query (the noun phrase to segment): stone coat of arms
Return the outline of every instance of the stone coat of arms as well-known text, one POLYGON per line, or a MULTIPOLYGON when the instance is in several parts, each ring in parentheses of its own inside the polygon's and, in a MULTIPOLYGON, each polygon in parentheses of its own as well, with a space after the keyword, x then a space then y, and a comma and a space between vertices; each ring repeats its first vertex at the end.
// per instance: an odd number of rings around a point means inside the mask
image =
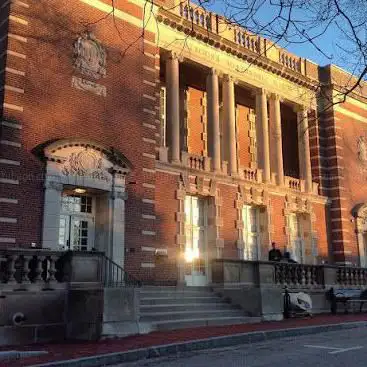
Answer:
POLYGON ((67 160, 64 164, 62 169, 62 173, 66 176, 82 176, 105 181, 109 181, 109 177, 104 166, 102 157, 98 155, 94 152, 87 149, 76 152, 71 153, 67 160))
POLYGON ((85 32, 75 41, 73 46, 74 54, 74 67, 82 74, 96 80, 106 76, 106 53, 104 49, 101 45, 96 39, 93 34, 89 32, 85 32))

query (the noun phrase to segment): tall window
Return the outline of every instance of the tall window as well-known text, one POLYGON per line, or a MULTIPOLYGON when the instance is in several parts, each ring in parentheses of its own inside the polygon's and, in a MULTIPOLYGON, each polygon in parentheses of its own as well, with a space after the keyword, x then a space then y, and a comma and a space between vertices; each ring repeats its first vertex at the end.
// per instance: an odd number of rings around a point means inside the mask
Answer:
POLYGON ((243 251, 243 259, 248 260, 259 260, 260 256, 259 245, 259 208, 255 206, 244 205, 242 209, 243 231, 244 250, 243 251))
POLYGON ((185 253, 185 258, 190 261, 199 257, 200 228, 200 216, 199 201, 198 197, 190 196, 186 196, 184 205, 185 207, 185 236, 186 240, 185 253))
POLYGON ((289 224, 289 231, 291 247, 292 248, 288 249, 291 254, 292 259, 300 263, 304 263, 304 241, 302 233, 302 228, 300 215, 296 213, 291 213, 288 218, 289 224))
POLYGON ((165 146, 167 145, 166 136, 166 87, 162 86, 160 90, 160 112, 161 130, 160 132, 161 136, 161 146, 165 146))

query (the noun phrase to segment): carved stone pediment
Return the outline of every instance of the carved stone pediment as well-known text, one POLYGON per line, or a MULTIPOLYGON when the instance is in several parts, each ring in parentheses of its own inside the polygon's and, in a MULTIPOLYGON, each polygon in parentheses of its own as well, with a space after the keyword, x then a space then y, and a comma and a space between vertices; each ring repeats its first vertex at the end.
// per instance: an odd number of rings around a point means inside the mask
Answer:
POLYGON ((125 175, 131 170, 131 164, 121 153, 117 153, 112 149, 107 149, 96 143, 73 139, 67 139, 63 140, 59 140, 47 146, 44 150, 44 156, 48 161, 53 162, 52 167, 52 172, 48 172, 53 175, 58 175, 67 177, 72 176, 77 176, 101 181, 110 182, 113 173, 120 175, 125 175))

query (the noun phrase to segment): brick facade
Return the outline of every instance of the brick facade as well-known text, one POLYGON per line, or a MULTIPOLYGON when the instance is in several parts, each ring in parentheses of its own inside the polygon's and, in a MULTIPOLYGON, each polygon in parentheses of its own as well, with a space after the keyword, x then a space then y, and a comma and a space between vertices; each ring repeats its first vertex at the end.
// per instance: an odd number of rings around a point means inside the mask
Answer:
MULTIPOLYGON (((274 182, 264 183, 260 179, 223 172, 214 174, 201 163, 200 167, 176 166, 161 157, 161 148, 160 87, 168 83, 164 68, 167 49, 156 47, 157 35, 151 28, 143 30, 143 7, 136 1, 116 0, 113 17, 110 1, 66 0, 24 0, 10 2, 1 10, 0 79, 1 124, 0 165, 0 247, 30 247, 31 243, 42 244, 42 235, 46 163, 42 156, 43 148, 50 142, 61 139, 74 138, 95 142, 122 153, 132 166, 126 185, 128 195, 125 212, 125 269, 145 281, 175 283, 180 277, 180 266, 183 262, 184 234, 184 211, 182 205, 184 193, 210 199, 208 223, 213 237, 208 240, 210 256, 237 259, 242 244, 239 240, 241 227, 240 205, 247 204, 259 207, 260 213, 261 260, 266 260, 271 241, 275 241, 281 249, 289 244, 289 213, 300 213, 310 223, 303 229, 307 240, 307 254, 316 253, 314 262, 329 261, 357 264, 359 255, 353 209, 367 201, 367 192, 365 188, 367 152, 362 151, 365 137, 367 142, 367 107, 354 96, 326 111, 314 107, 309 113, 309 139, 313 181, 319 184, 319 193, 305 193, 293 187, 277 187, 274 182), (73 44, 84 31, 92 32, 107 54, 106 76, 95 81, 105 92, 99 95, 89 90, 82 90, 73 85, 75 78, 84 78, 74 64, 73 44)), ((188 153, 201 157, 208 157, 207 106, 205 73, 198 66, 194 63, 180 62, 180 98, 186 100, 181 106, 180 139, 188 153)), ((254 130, 255 98, 252 92, 236 83, 235 92, 237 162, 240 169, 256 169, 256 134, 254 130)), ((298 156, 297 115, 291 105, 282 101, 281 108, 284 175, 298 179, 300 170, 298 156)), ((270 165, 274 174, 276 152, 273 121, 269 123, 270 165)), ((321 73, 324 83, 345 80, 345 75, 338 70, 326 69, 321 73)), ((310 84, 318 75, 314 65, 306 63, 310 84)), ((227 151, 222 150, 222 160, 228 161, 227 151)), ((331 95, 333 90, 326 86, 324 94, 331 95)))

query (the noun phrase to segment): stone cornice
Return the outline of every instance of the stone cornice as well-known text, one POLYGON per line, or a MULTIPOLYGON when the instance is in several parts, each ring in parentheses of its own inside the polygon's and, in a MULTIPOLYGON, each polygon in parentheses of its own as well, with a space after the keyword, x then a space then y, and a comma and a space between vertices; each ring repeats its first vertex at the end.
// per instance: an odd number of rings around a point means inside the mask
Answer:
POLYGON ((276 62, 264 56, 245 48, 240 45, 198 25, 193 23, 177 14, 171 12, 160 7, 157 17, 157 21, 163 23, 168 26, 191 37, 195 38, 233 56, 247 61, 285 79, 307 88, 314 90, 318 87, 320 81, 311 79, 276 62))

